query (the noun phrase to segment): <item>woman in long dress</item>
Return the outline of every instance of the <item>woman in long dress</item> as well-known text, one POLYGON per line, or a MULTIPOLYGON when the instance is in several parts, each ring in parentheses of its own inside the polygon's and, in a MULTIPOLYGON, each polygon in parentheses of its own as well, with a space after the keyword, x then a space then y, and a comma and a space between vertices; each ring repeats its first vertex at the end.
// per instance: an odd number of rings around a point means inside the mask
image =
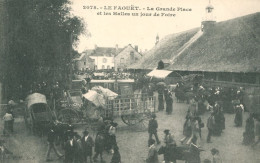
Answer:
POLYGON ((254 144, 255 136, 255 130, 254 132, 255 126, 252 112, 249 117, 246 121, 245 133, 244 131, 243 136, 243 144, 248 145, 252 144, 253 142, 254 144))
POLYGON ((242 126, 243 118, 242 113, 243 115, 244 108, 243 110, 243 106, 241 103, 240 105, 236 105, 235 110, 235 114, 236 112, 234 121, 236 126, 237 127, 241 127, 242 126))

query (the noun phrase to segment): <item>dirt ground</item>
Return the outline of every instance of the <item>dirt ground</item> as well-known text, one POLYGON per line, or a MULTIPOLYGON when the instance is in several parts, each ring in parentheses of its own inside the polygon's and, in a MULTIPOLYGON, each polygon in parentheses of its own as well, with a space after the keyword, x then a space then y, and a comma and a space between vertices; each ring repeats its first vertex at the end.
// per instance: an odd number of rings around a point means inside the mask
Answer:
MULTIPOLYGON (((225 114, 226 122, 226 128, 220 137, 212 137, 212 143, 206 143, 207 129, 205 128, 202 129, 202 135, 201 146, 205 151, 201 153, 201 160, 208 159, 212 159, 210 151, 212 147, 219 149, 221 157, 224 163, 228 163, 232 162, 239 163, 256 163, 260 162, 260 144, 254 148, 242 145, 242 141, 246 118, 248 117, 248 113, 245 112, 243 116, 244 123, 242 128, 234 127, 234 114, 225 114)), ((17 118, 14 125, 15 133, 9 137, 5 137, 6 145, 14 154, 7 159, 6 163, 41 163, 45 162, 45 156, 47 148, 46 137, 39 137, 31 135, 26 129, 22 118, 17 118)), ((147 155, 148 151, 147 143, 148 137, 147 130, 140 131, 135 128, 142 128, 137 126, 131 127, 125 125, 119 117, 116 121, 119 125, 117 133, 117 140, 122 159, 122 163, 143 163, 147 155)), ((158 133, 159 137, 162 141, 164 135, 163 132, 166 129, 170 129, 170 131, 174 136, 178 146, 180 143, 179 139, 183 138, 182 133, 183 126, 185 119, 185 114, 189 105, 182 103, 177 103, 174 99, 173 111, 173 115, 166 115, 165 111, 156 113, 159 126, 158 133)), ((107 163, 110 162, 112 155, 105 153, 104 159, 107 163)), ((77 126, 76 129, 81 135, 86 126, 77 126)), ((206 121, 209 116, 209 113, 205 113, 201 118, 206 125, 206 121)), ((56 159, 56 157, 52 152, 53 163, 60 163, 64 161, 56 159)), ((2 133, 3 123, 1 119, 0 125, 2 133)), ((159 160, 163 161, 163 156, 159 155, 159 160)), ((94 137, 95 133, 91 131, 91 136, 94 137)), ((176 161, 181 163, 184 161, 176 161)))

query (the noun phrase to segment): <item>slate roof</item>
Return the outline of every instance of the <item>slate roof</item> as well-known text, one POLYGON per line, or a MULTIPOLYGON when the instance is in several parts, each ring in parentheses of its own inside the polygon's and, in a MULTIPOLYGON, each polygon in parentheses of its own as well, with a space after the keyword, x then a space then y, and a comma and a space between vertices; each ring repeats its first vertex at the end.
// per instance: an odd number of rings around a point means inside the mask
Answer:
POLYGON ((117 55, 122 49, 123 48, 119 48, 117 49, 113 47, 114 48, 110 47, 97 47, 96 50, 95 48, 91 54, 91 56, 102 56, 106 55, 111 57, 113 55, 117 55))

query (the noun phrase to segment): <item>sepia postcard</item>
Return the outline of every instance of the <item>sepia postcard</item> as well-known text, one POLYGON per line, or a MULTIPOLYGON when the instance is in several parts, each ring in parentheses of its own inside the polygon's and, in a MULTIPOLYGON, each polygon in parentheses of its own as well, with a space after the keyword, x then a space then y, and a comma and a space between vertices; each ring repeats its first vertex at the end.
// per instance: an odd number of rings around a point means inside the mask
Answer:
POLYGON ((260 0, 83 0, 0 0, 0 163, 42 163, 46 162, 61 163, 85 163, 89 162, 112 163, 227 163, 260 163, 260 19, 260 0))

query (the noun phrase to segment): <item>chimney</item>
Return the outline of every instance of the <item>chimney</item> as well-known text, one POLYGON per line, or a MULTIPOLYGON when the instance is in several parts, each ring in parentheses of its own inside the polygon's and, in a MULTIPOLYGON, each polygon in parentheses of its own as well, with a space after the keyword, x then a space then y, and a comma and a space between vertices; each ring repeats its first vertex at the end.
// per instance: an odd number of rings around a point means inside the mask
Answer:
POLYGON ((135 49, 138 53, 138 45, 135 45, 135 49))

